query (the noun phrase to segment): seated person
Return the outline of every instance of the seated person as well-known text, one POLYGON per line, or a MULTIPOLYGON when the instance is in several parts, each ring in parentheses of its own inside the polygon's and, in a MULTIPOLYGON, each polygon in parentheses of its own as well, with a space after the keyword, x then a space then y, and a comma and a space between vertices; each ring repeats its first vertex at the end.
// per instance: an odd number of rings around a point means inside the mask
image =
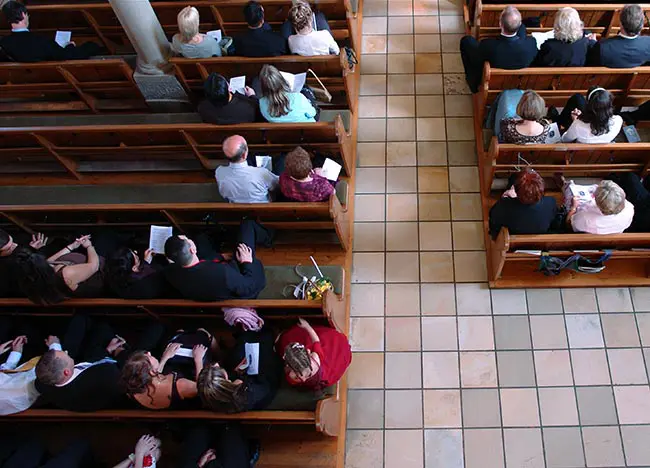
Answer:
POLYGON ((614 114, 613 99, 611 93, 601 87, 593 87, 589 90, 586 101, 581 94, 576 94, 571 97, 565 106, 557 121, 561 129, 567 129, 562 135, 562 142, 567 143, 575 142, 588 144, 609 143, 613 141, 621 130, 623 123, 622 117, 614 114))
POLYGON ((296 33, 288 38, 288 43, 291 53, 303 56, 330 55, 338 55, 340 51, 339 47, 329 30, 314 30, 313 26, 314 22, 314 15, 308 3, 300 1, 294 4, 289 12, 289 18, 296 33))
POLYGON ((632 223, 626 232, 637 232, 646 233, 650 232, 650 177, 646 176, 642 182, 640 178, 636 173, 630 172, 616 173, 611 174, 606 178, 618 184, 626 194, 626 198, 634 207, 634 215, 632 223))
POLYGON ((554 197, 544 196, 545 183, 543 178, 536 172, 528 167, 510 177, 508 189, 499 200, 491 207, 489 215, 489 233, 495 240, 503 226, 508 228, 510 234, 541 234, 549 232, 552 228, 557 214, 557 207, 554 197))
POLYGON ((588 59, 589 65, 596 66, 603 66, 613 68, 631 68, 641 66, 650 60, 650 37, 641 35, 644 22, 644 11, 638 4, 628 4, 623 7, 620 14, 620 31, 618 36, 601 40, 591 49, 588 59))
MULTIPOLYGON (((312 18, 312 29, 315 31, 321 31, 326 30, 331 32, 329 25, 326 18, 325 14, 320 11, 314 11, 312 18)), ((294 29, 294 26, 290 20, 291 19, 287 19, 282 25, 280 30, 281 36, 288 40, 291 35, 297 34, 297 30, 294 29)), ((304 3, 309 6, 309 3, 305 0, 293 0, 291 4, 295 5, 299 3, 304 3)))
POLYGON ((72 42, 62 47, 52 38, 33 33, 29 29, 29 17, 26 6, 16 1, 8 1, 2 8, 5 17, 11 26, 12 31, 10 35, 5 36, 0 39, 0 48, 12 59, 19 62, 63 61, 67 60, 84 59, 102 53, 103 48, 95 43, 87 42, 78 47, 72 42))
POLYGON ((222 125, 248 123, 263 121, 260 113, 258 100, 253 89, 247 86, 245 89, 245 95, 238 92, 231 92, 229 88, 229 82, 222 76, 213 72, 209 75, 204 84, 204 92, 205 98, 199 103, 198 110, 203 122, 222 125))
POLYGON ((256 167, 255 163, 249 164, 249 152, 246 140, 237 134, 223 141, 223 151, 225 156, 229 161, 229 166, 218 166, 214 173, 218 186, 220 195, 226 200, 232 203, 267 203, 272 201, 272 192, 278 187, 279 177, 264 167, 256 167))
POLYGON ((145 251, 142 260, 135 251, 123 246, 111 254, 106 263, 106 283, 111 292, 118 297, 125 299, 152 299, 162 297, 165 292, 166 286, 163 273, 163 266, 153 261, 155 253, 150 249, 145 251))
POLYGON ((160 460, 162 455, 161 448, 161 440, 149 434, 141 436, 135 446, 133 454, 133 461, 130 456, 112 468, 142 468, 155 467, 160 460))
POLYGON ((236 345, 227 355, 222 364, 216 363, 203 369, 200 374, 197 384, 199 395, 204 406, 218 412, 232 413, 264 409, 271 403, 279 387, 282 376, 282 362, 274 350, 274 338, 272 332, 266 328, 259 332, 246 331, 236 334, 236 345), (257 366, 252 363, 247 363, 245 343, 259 343, 259 352, 257 366), (247 367, 256 368, 257 373, 250 374, 247 367))
POLYGON ((352 357, 351 348, 346 336, 333 328, 322 326, 312 327, 308 322, 301 318, 297 325, 282 333, 276 341, 276 350, 283 358, 285 366, 285 376, 290 385, 319 390, 335 384, 339 381, 351 363, 352 357))
POLYGON ((177 17, 179 33, 175 34, 172 38, 171 49, 177 55, 192 59, 205 58, 222 55, 220 44, 215 38, 199 33, 199 26, 200 22, 199 13, 195 7, 188 6, 181 10, 177 17))
POLYGON ((567 225, 575 232, 594 234, 613 234, 622 233, 631 225, 634 215, 634 206, 626 199, 625 192, 615 183, 609 180, 603 180, 598 185, 587 186, 587 193, 584 200, 574 196, 571 187, 574 183, 565 181, 563 177, 559 177, 563 184, 564 199, 568 212, 566 218, 567 225))
MULTIPOLYGON (((48 337, 45 344, 52 348, 42 356, 36 367, 36 388, 45 400, 60 409, 83 412, 94 411, 110 407, 123 400, 124 392, 119 385, 120 367, 129 356, 126 341, 115 334, 111 327, 106 324, 96 324, 87 316, 76 315, 70 322, 62 343, 56 335, 48 337), (64 346, 67 352, 62 351, 64 346)), ((159 342, 162 334, 162 327, 158 324, 151 324, 141 333, 135 349, 149 350, 155 348, 159 342)))
POLYGON ((262 96, 259 101, 260 109, 262 115, 268 122, 277 123, 299 123, 316 122, 317 111, 309 100, 301 92, 292 92, 287 82, 280 73, 277 68, 271 65, 264 65, 261 70, 260 75, 260 80, 262 96))
MULTIPOLYGON (((19 245, 15 242, 14 238, 2 229, 0 229, 0 276, 6 280, 0 282, 0 297, 12 297, 21 295, 16 276, 14 272, 16 258, 19 245)), ((29 247, 25 246, 19 246, 28 250, 35 251, 42 249, 48 242, 48 238, 41 233, 37 233, 32 236, 32 240, 29 244, 29 247)))
POLYGON ((204 329, 199 329, 192 333, 180 332, 170 340, 159 361, 148 352, 139 351, 132 354, 126 362, 122 370, 121 382, 128 396, 134 399, 141 405, 150 409, 181 409, 189 406, 188 403, 197 396, 196 381, 200 372, 203 368, 206 360, 209 360, 208 350, 216 347, 216 340, 204 329), (191 349, 192 358, 175 354, 182 348, 191 349))
POLYGON ((165 275, 168 282, 184 298, 199 301, 217 301, 231 299, 254 299, 264 289, 266 282, 264 268, 261 262, 255 258, 255 243, 270 244, 271 239, 267 231, 253 220, 243 220, 240 227, 239 240, 235 254, 220 254, 214 251, 207 237, 197 237, 197 244, 183 235, 175 235, 166 240, 165 247, 165 255, 174 263, 165 268, 165 275))
POLYGON ((518 90, 506 90, 499 96, 495 122, 499 127, 499 131, 494 130, 500 142, 516 144, 544 144, 547 138, 550 130, 550 125, 544 118, 546 113, 545 102, 536 92, 529 90, 525 92, 518 90), (515 116, 512 111, 513 105, 517 100, 515 116))
POLYGON ((50 453, 46 443, 42 440, 31 435, 24 435, 13 433, 2 435, 2 445, 0 449, 0 467, 7 468, 87 468, 97 466, 92 451, 91 443, 85 439, 75 439, 55 453, 50 453))
POLYGON ((236 423, 226 423, 228 424, 210 425, 203 424, 189 430, 180 449, 180 458, 175 466, 182 468, 254 468, 259 456, 259 444, 253 445, 245 436, 242 426, 236 423))
POLYGON ((482 78, 484 62, 488 62, 492 67, 512 70, 526 68, 532 64, 538 52, 536 41, 533 37, 526 35, 526 29, 522 22, 520 12, 513 6, 507 6, 501 14, 500 20, 501 32, 498 37, 482 39, 480 43, 472 36, 466 36, 461 39, 460 49, 466 77, 470 90, 474 93, 478 91, 478 87, 482 78))
POLYGON ((284 55, 288 54, 287 44, 286 39, 271 30, 270 26, 265 24, 264 17, 264 8, 260 3, 253 1, 249 1, 244 8, 244 16, 249 29, 245 32, 237 35, 233 38, 234 55, 249 57, 270 57, 284 55))
POLYGON ((11 350, 6 360, 0 367, 0 415, 7 415, 17 413, 25 410, 31 407, 38 398, 39 394, 35 387, 36 376, 35 369, 36 364, 39 358, 37 357, 18 365, 23 357, 23 349, 27 341, 27 337, 22 335, 0 345, 0 356, 10 350, 11 350))
POLYGON ((575 9, 568 7, 559 9, 555 16, 554 27, 554 38, 546 40, 540 48, 533 66, 564 67, 576 67, 585 66, 589 49, 596 44, 595 35, 591 34, 587 36, 584 35, 583 27, 583 23, 578 13, 575 9))
POLYGON ((279 180, 281 193, 288 201, 307 202, 318 202, 328 200, 330 196, 334 193, 334 187, 328 180, 319 174, 319 169, 313 169, 310 154, 301 147, 297 147, 292 151, 287 154, 284 164, 284 170, 280 176, 279 180))

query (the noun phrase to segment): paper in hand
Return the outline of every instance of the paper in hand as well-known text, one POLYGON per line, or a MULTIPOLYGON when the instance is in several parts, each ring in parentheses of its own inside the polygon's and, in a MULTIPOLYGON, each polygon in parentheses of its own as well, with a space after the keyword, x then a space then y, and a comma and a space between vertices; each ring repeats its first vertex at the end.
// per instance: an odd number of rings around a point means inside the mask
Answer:
POLYGON ((561 141, 561 137, 558 125, 558 124, 554 122, 550 124, 550 128, 547 136, 544 142, 546 144, 553 144, 558 143, 561 141))
POLYGON ((280 71, 281 74, 290 87, 291 92, 300 92, 304 86, 306 82, 306 73, 293 74, 286 72, 280 71))
POLYGON ((56 31, 55 38, 55 42, 60 45, 60 46, 65 48, 70 42, 71 40, 71 32, 69 31, 56 31))
POLYGON ((220 29, 219 30, 215 30, 209 31, 206 33, 207 36, 215 38, 217 42, 220 42, 222 39, 222 33, 220 29))
POLYGON ((245 355, 248 367, 247 367, 246 371, 248 375, 258 375, 259 371, 259 343, 245 343, 245 355))
POLYGON ((537 48, 539 50, 543 44, 545 42, 550 39, 554 39, 554 30, 549 30, 551 31, 541 32, 535 32, 531 33, 531 36, 535 39, 537 48))
POLYGON ((237 92, 243 95, 245 95, 246 80, 246 76, 238 76, 230 79, 229 88, 231 92, 237 92))
POLYGON ((164 254, 164 248, 166 240, 173 235, 173 229, 170 225, 169 227, 163 226, 158 226, 152 225, 150 228, 150 236, 149 249, 151 249, 157 254, 164 254))
POLYGON ((329 158, 327 158, 324 163, 321 169, 320 174, 324 177, 331 181, 337 181, 342 168, 342 166, 336 162, 329 158))
POLYGON ((175 353, 175 356, 179 356, 189 358, 193 358, 192 349, 184 348, 180 347, 175 353))
POLYGON ((574 199, 575 198, 581 203, 588 202, 593 199, 593 194, 598 185, 582 185, 572 184, 569 186, 574 199))
POLYGON ((256 163, 257 167, 259 167, 264 168, 270 171, 273 169, 272 158, 271 156, 256 156, 256 163))

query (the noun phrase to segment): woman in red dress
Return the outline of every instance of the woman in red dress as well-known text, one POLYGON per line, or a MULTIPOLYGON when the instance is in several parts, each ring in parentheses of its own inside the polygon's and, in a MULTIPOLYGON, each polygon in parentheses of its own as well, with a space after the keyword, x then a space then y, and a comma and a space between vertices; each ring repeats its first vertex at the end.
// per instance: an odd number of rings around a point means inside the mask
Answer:
POLYGON ((285 375, 289 384, 317 390, 330 386, 338 382, 350 364, 352 356, 350 345, 346 336, 333 328, 322 326, 312 327, 308 322, 301 318, 297 325, 282 333, 278 338, 276 344, 276 350, 283 358, 285 366, 285 375))

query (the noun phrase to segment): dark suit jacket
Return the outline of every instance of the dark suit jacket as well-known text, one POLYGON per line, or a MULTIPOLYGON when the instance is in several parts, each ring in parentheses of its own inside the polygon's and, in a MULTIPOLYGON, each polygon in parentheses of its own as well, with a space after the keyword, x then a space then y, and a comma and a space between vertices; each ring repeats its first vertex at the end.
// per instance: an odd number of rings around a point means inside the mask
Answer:
POLYGON ((589 49, 597 43, 584 37, 572 43, 565 42, 555 39, 550 39, 544 42, 539 51, 533 65, 542 67, 546 66, 551 67, 574 67, 585 66, 589 49))
POLYGON ((613 68, 630 68, 644 65, 646 62, 650 61, 650 36, 639 36, 633 39, 627 39, 620 36, 616 36, 599 42, 592 48, 588 58, 589 65, 596 66, 603 66, 613 68))
POLYGON ((484 39, 480 42, 479 51, 483 62, 488 61, 493 68, 514 69, 521 69, 530 66, 534 60, 538 51, 535 39, 526 35, 526 28, 523 24, 515 37, 507 37, 500 35, 494 38, 490 38, 484 39))
POLYGON ((11 34, 0 39, 0 46, 10 58, 18 62, 64 61, 63 60, 85 59, 100 52, 100 47, 92 43, 83 44, 80 48, 70 44, 64 48, 60 46, 51 38, 27 31, 22 32, 12 32, 11 34))
POLYGON ((257 29, 249 29, 245 32, 233 38, 234 55, 238 56, 253 57, 269 57, 289 54, 287 42, 282 36, 270 30, 270 28, 261 27, 257 29))

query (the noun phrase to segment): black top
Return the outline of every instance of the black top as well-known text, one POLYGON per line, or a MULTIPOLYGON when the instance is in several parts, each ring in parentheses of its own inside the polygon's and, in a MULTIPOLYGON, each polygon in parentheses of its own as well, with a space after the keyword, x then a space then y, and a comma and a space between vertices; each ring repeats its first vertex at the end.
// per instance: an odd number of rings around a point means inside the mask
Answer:
POLYGON ((287 42, 283 37, 267 28, 262 27, 257 29, 249 29, 245 32, 233 37, 234 55, 238 56, 253 57, 265 57, 285 55, 289 54, 287 42))
POLYGON ((587 59, 587 55, 590 48, 594 46, 596 42, 584 37, 572 43, 565 42, 555 39, 550 39, 544 42, 541 47, 534 62, 534 66, 563 67, 570 67, 585 66, 587 59))
POLYGON ((165 296, 166 285, 161 266, 154 264, 149 265, 144 263, 140 272, 131 274, 127 281, 121 282, 115 281, 108 277, 106 279, 110 291, 118 297, 125 299, 153 299, 165 296))
POLYGON ((64 48, 60 46, 51 38, 27 31, 13 32, 11 34, 0 39, 0 47, 14 60, 18 62, 65 61, 63 60, 86 59, 97 52, 90 47, 77 47, 71 44, 64 48))
POLYGON ((249 97, 238 93, 233 93, 231 101, 225 105, 219 106, 206 99, 201 101, 198 107, 198 111, 203 122, 224 125, 259 122, 263 121, 259 108, 259 103, 257 98, 253 96, 249 97))
MULTIPOLYGON (((17 275, 15 271, 15 256, 13 251, 11 255, 0 257, 0 278, 3 278, 0 282, 0 297, 24 297, 24 295, 21 291, 17 279, 17 275)), ((34 250, 30 247, 25 247, 30 250, 34 250)))
POLYGON ((548 232, 552 225, 557 213, 556 200, 552 197, 544 196, 541 201, 533 205, 527 205, 523 204, 516 198, 503 197, 490 209, 489 219, 490 235, 495 239, 502 227, 507 227, 510 234, 542 234, 548 232))
POLYGON ((535 39, 531 36, 526 36, 526 27, 522 25, 516 35, 512 37, 506 37, 502 35, 492 38, 488 38, 484 39, 480 42, 479 49, 482 60, 490 63, 491 67, 507 69, 520 69, 525 68, 531 65, 537 55, 538 51, 535 39))
POLYGON ((599 42, 591 49, 588 61, 590 65, 595 66, 599 65, 612 68, 629 68, 641 66, 650 60, 650 37, 646 36, 639 36, 633 39, 627 39, 620 36, 616 36, 599 42))

